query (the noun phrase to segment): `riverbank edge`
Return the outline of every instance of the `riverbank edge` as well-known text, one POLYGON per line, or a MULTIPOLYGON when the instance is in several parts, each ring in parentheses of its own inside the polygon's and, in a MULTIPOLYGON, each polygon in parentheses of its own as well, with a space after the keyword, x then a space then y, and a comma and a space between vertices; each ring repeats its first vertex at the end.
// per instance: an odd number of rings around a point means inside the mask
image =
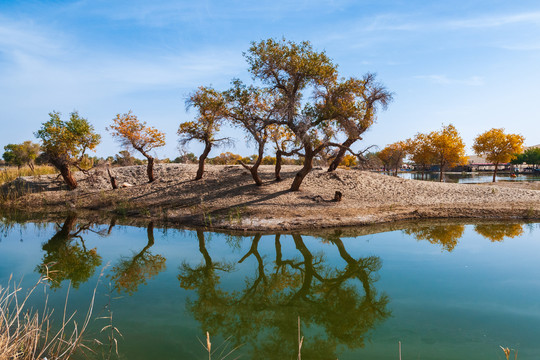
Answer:
POLYGON ((451 224, 492 223, 506 222, 515 223, 533 223, 540 222, 540 209, 529 207, 501 208, 455 208, 434 206, 412 209, 376 209, 363 215, 349 217, 345 216, 338 219, 325 219, 312 217, 306 218, 263 218, 256 216, 245 217, 238 220, 227 221, 219 220, 209 224, 208 215, 200 215, 168 218, 167 217, 133 213, 122 214, 112 211, 78 210, 48 211, 44 209, 34 210, 19 208, 2 209, 0 215, 9 222, 56 222, 60 223, 69 215, 75 215, 78 221, 96 224, 109 224, 113 222, 119 225, 145 227, 152 222, 155 227, 188 230, 199 230, 236 235, 269 234, 284 233, 300 233, 304 235, 320 235, 340 233, 344 236, 356 236, 388 231, 400 230, 408 226, 420 224, 426 226, 451 224))

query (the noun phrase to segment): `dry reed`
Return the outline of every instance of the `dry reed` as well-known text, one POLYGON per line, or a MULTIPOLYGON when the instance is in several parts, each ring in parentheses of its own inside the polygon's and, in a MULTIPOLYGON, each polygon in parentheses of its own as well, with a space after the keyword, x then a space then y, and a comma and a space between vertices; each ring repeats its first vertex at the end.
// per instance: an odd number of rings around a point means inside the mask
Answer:
POLYGON ((67 305, 69 294, 69 287, 67 293, 62 316, 62 323, 57 326, 53 325, 52 317, 54 310, 48 307, 47 296, 45 296, 45 304, 41 312, 28 307, 29 300, 38 287, 46 285, 49 280, 47 276, 42 276, 33 287, 24 294, 22 287, 10 278, 6 287, 0 286, 0 359, 35 360, 60 360, 69 359, 76 351, 86 349, 90 350, 83 342, 83 337, 91 319, 96 295, 97 285, 94 289, 87 312, 80 326, 75 319, 76 312, 67 314, 67 305))
POLYGON ((58 172, 53 166, 47 165, 39 165, 35 167, 34 171, 27 167, 22 167, 19 169, 16 167, 4 167, 0 172, 0 185, 14 180, 19 177, 30 176, 36 176, 52 174, 57 174, 58 172))

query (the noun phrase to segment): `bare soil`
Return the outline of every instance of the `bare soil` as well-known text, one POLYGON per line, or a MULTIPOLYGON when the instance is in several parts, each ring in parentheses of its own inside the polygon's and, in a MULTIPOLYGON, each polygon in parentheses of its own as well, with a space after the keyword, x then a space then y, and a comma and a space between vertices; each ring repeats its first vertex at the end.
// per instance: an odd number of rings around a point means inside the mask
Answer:
POLYGON ((340 169, 328 174, 325 169, 316 168, 306 177, 299 192, 287 191, 299 166, 283 166, 281 183, 274 181, 273 166, 261 166, 260 173, 265 185, 256 187, 249 172, 240 166, 207 166, 203 180, 193 181, 198 166, 181 164, 156 164, 155 169, 156 181, 148 184, 145 166, 116 167, 111 169, 119 184, 132 185, 115 190, 111 187, 106 168, 93 169, 89 174, 77 173, 78 189, 68 192, 60 179, 52 175, 20 178, 2 188, 5 194, 19 193, 18 199, 9 202, 9 206, 25 211, 58 214, 68 211, 96 212, 140 219, 154 219, 174 225, 191 225, 234 230, 267 231, 355 226, 411 219, 446 218, 506 219, 540 220, 540 184, 524 182, 485 184, 455 184, 403 179, 364 171, 340 169), (336 190, 343 194, 342 202, 333 201, 336 190))

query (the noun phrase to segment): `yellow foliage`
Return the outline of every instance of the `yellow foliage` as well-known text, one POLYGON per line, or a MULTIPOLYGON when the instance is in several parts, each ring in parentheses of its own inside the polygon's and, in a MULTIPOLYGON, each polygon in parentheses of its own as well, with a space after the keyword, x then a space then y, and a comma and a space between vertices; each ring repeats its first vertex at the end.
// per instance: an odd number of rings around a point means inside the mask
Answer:
POLYGON ((417 133, 414 138, 406 140, 407 146, 407 151, 410 156, 410 160, 419 166, 425 168, 430 165, 434 163, 434 151, 429 140, 430 140, 428 134, 417 133))
POLYGON ((452 167, 466 164, 467 158, 465 155, 465 145, 456 128, 451 123, 448 126, 444 127, 439 131, 434 131, 427 135, 434 153, 435 163, 439 165, 442 169, 446 167, 452 167))
POLYGON ((118 140, 124 147, 132 147, 147 157, 149 156, 148 152, 153 149, 165 145, 165 133, 161 132, 155 128, 146 126, 146 122, 139 121, 135 115, 134 116, 130 110, 128 113, 122 114, 117 114, 113 120, 113 124, 107 129, 112 132, 112 136, 118 140))
POLYGON ((516 154, 522 153, 523 149, 524 137, 517 134, 505 134, 502 128, 494 128, 477 136, 474 142, 473 149, 477 155, 485 157, 487 161, 495 164, 506 163, 510 162, 512 159, 516 158, 516 154))
POLYGON ((352 154, 348 154, 344 156, 342 161, 341 161, 340 165, 348 167, 356 166, 357 164, 357 160, 356 156, 350 155, 352 154))

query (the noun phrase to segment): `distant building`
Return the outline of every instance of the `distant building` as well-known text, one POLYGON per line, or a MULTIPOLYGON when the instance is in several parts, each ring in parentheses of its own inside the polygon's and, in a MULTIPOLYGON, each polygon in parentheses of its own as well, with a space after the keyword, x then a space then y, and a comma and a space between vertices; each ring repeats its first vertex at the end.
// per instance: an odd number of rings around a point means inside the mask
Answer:
MULTIPOLYGON (((492 171, 495 169, 495 165, 493 163, 489 162, 483 157, 475 155, 468 155, 468 163, 467 167, 469 167, 471 171, 492 171)), ((509 163, 502 163, 498 165, 498 170, 506 170, 511 168, 513 166, 509 163)))

